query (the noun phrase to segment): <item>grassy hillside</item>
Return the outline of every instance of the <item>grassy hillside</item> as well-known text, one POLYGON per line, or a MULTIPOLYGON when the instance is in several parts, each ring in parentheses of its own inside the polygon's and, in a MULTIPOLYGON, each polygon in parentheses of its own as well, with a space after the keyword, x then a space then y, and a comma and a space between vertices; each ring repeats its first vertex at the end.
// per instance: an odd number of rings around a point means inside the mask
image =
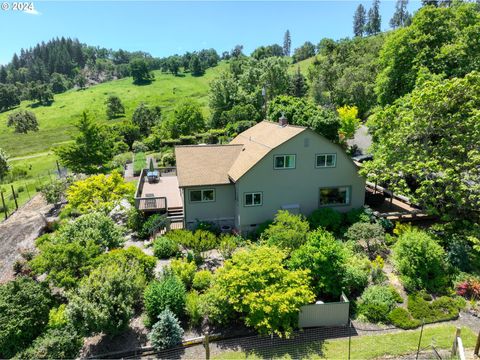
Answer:
MULTIPOLYGON (((135 108, 142 102, 163 107, 164 115, 168 114, 179 100, 186 99, 195 99, 203 105, 207 116, 208 110, 208 96, 209 82, 229 65, 225 62, 221 62, 218 66, 207 70, 205 75, 201 77, 194 77, 189 74, 176 77, 172 75, 155 71, 155 81, 148 85, 138 86, 133 84, 131 77, 104 83, 82 90, 71 90, 62 94, 55 95, 55 100, 51 106, 32 106, 31 102, 25 101, 17 108, 0 114, 0 145, 12 157, 21 157, 31 154, 46 152, 52 147, 70 140, 72 135, 75 131, 75 125, 84 110, 88 110, 93 118, 102 123, 120 121, 124 118, 108 120, 105 112, 106 108, 105 101, 109 95, 114 94, 120 97, 125 106, 126 112, 125 117, 130 119, 135 108), (13 129, 6 126, 8 114, 19 109, 27 109, 35 113, 38 119, 40 131, 34 133, 24 134, 14 134, 13 129)), ((293 74, 299 65, 302 72, 306 76, 307 70, 314 58, 310 58, 292 65, 290 70, 293 74)))
POLYGON ((297 69, 299 66, 301 73, 305 76, 307 76, 307 71, 311 64, 312 64, 316 57, 313 57, 306 59, 299 62, 291 65, 289 73, 294 73, 297 69))
MULTIPOLYGON (((65 93, 56 95, 54 103, 50 106, 32 107, 31 102, 22 102, 21 106, 8 112, 0 113, 0 145, 11 157, 18 157, 28 154, 47 151, 51 147, 69 140, 74 129, 74 125, 84 110, 88 110, 95 119, 100 122, 112 121, 107 119, 105 111, 105 101, 109 95, 114 94, 120 97, 125 106, 127 119, 131 117, 136 106, 142 102, 162 106, 165 114, 169 112, 178 100, 185 99, 195 99, 206 107, 208 100, 208 94, 209 82, 228 64, 220 63, 216 68, 208 69, 205 75, 201 77, 192 77, 189 73, 178 77, 168 74, 164 74, 159 71, 155 71, 155 81, 148 85, 138 86, 132 84, 132 78, 117 80, 93 86, 84 90, 72 90, 65 93), (19 109, 27 109, 35 113, 38 119, 40 131, 34 133, 24 134, 14 134, 13 129, 6 126, 8 114, 19 109)), ((121 118, 113 121, 121 121, 121 118)))

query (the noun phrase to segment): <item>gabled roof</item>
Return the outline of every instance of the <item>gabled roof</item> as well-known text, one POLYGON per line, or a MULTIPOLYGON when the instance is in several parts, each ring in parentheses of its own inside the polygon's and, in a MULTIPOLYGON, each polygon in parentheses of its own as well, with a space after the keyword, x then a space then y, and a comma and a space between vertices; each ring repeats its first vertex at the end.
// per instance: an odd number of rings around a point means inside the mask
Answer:
POLYGON ((273 149, 301 133, 307 129, 306 127, 294 126, 290 125, 282 126, 275 122, 263 121, 241 133, 230 142, 230 144, 243 144, 243 150, 233 164, 228 174, 233 181, 236 181, 253 167, 257 163, 273 149))
POLYGON ((228 176, 228 171, 238 156, 242 149, 242 145, 192 145, 190 146, 176 146, 175 151, 177 167, 177 176, 180 187, 228 184, 231 182, 228 176))
POLYGON ((175 151, 177 166, 177 176, 180 187, 228 184, 236 181, 247 172, 272 150, 287 141, 306 130, 306 127, 288 125, 282 126, 275 122, 263 121, 238 135, 227 145, 202 145, 176 146, 175 151))

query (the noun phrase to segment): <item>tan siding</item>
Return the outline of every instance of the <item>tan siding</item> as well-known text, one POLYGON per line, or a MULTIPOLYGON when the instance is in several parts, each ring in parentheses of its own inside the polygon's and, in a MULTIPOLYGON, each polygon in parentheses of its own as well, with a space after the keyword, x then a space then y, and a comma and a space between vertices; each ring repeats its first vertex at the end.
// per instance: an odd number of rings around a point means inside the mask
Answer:
POLYGON ((307 215, 319 207, 319 188, 324 187, 351 186, 350 206, 336 206, 335 209, 343 212, 355 208, 361 207, 364 203, 365 180, 357 174, 357 168, 340 147, 319 136, 309 129, 273 150, 247 173, 238 180, 237 184, 239 199, 240 224, 242 232, 251 230, 250 224, 257 224, 273 218, 276 212, 284 205, 299 204, 301 213, 307 215), (275 170, 273 164, 274 155, 296 154, 296 169, 275 170), (319 153, 337 153, 336 168, 315 168, 315 155, 319 153), (256 207, 243 207, 243 194, 247 192, 263 192, 263 205, 256 207), (308 138, 309 147, 305 147, 305 138, 308 138))

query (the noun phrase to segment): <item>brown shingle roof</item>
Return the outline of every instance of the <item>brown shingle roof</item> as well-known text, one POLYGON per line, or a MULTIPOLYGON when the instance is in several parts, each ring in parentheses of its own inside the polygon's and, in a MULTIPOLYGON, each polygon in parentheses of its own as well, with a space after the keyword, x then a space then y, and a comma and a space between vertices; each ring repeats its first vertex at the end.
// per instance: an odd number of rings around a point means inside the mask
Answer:
POLYGON ((228 184, 231 182, 228 176, 228 171, 238 156, 242 149, 242 145, 195 145, 193 146, 179 146, 175 147, 175 153, 176 157, 178 182, 180 187, 209 185, 228 184))
POLYGON ((304 131, 305 127, 288 125, 283 127, 274 122, 263 121, 241 133, 227 145, 203 145, 181 146, 175 147, 175 151, 177 166, 177 175, 180 187, 226 184, 237 180, 247 172, 273 149, 304 131))
POLYGON ((228 174, 234 182, 236 181, 254 166, 258 162, 273 149, 306 130, 306 127, 288 125, 283 127, 275 122, 263 121, 248 129, 240 134, 229 143, 232 144, 243 144, 244 150, 240 154, 233 164, 228 174))

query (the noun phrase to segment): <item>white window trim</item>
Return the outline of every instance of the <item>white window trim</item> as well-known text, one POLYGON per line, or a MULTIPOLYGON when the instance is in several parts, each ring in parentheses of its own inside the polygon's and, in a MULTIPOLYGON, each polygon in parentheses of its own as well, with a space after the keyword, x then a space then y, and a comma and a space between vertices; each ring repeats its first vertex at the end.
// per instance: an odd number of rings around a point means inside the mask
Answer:
POLYGON ((274 169, 277 170, 282 170, 295 169, 296 167, 296 154, 283 154, 279 155, 274 155, 274 169), (293 157, 293 167, 277 167, 276 164, 276 159, 280 157, 283 157, 284 159, 284 164, 286 163, 285 159, 288 155, 288 157, 293 157))
POLYGON ((245 207, 251 207, 262 206, 263 204, 263 193, 261 192, 245 192, 243 198, 243 203, 245 207), (260 204, 255 204, 254 201, 254 196, 256 195, 259 194, 260 196, 260 204), (248 195, 252 195, 252 204, 248 205, 246 201, 247 194, 248 195))
POLYGON ((315 167, 318 168, 335 168, 336 166, 337 154, 335 153, 320 153, 315 155, 315 167), (334 159, 334 164, 330 166, 328 165, 327 164, 327 156, 330 156, 328 155, 333 155, 334 159), (318 165, 318 157, 320 157, 321 156, 325 156, 325 160, 324 164, 326 165, 318 165))
POLYGON ((211 188, 209 189, 190 189, 189 192, 189 201, 192 203, 196 203, 213 202, 216 200, 216 196, 215 189, 211 188), (191 193, 195 191, 200 191, 201 195, 201 200, 198 201, 192 200, 191 193), (212 191, 213 193, 213 199, 211 200, 204 200, 204 192, 206 192, 207 191, 212 191))

